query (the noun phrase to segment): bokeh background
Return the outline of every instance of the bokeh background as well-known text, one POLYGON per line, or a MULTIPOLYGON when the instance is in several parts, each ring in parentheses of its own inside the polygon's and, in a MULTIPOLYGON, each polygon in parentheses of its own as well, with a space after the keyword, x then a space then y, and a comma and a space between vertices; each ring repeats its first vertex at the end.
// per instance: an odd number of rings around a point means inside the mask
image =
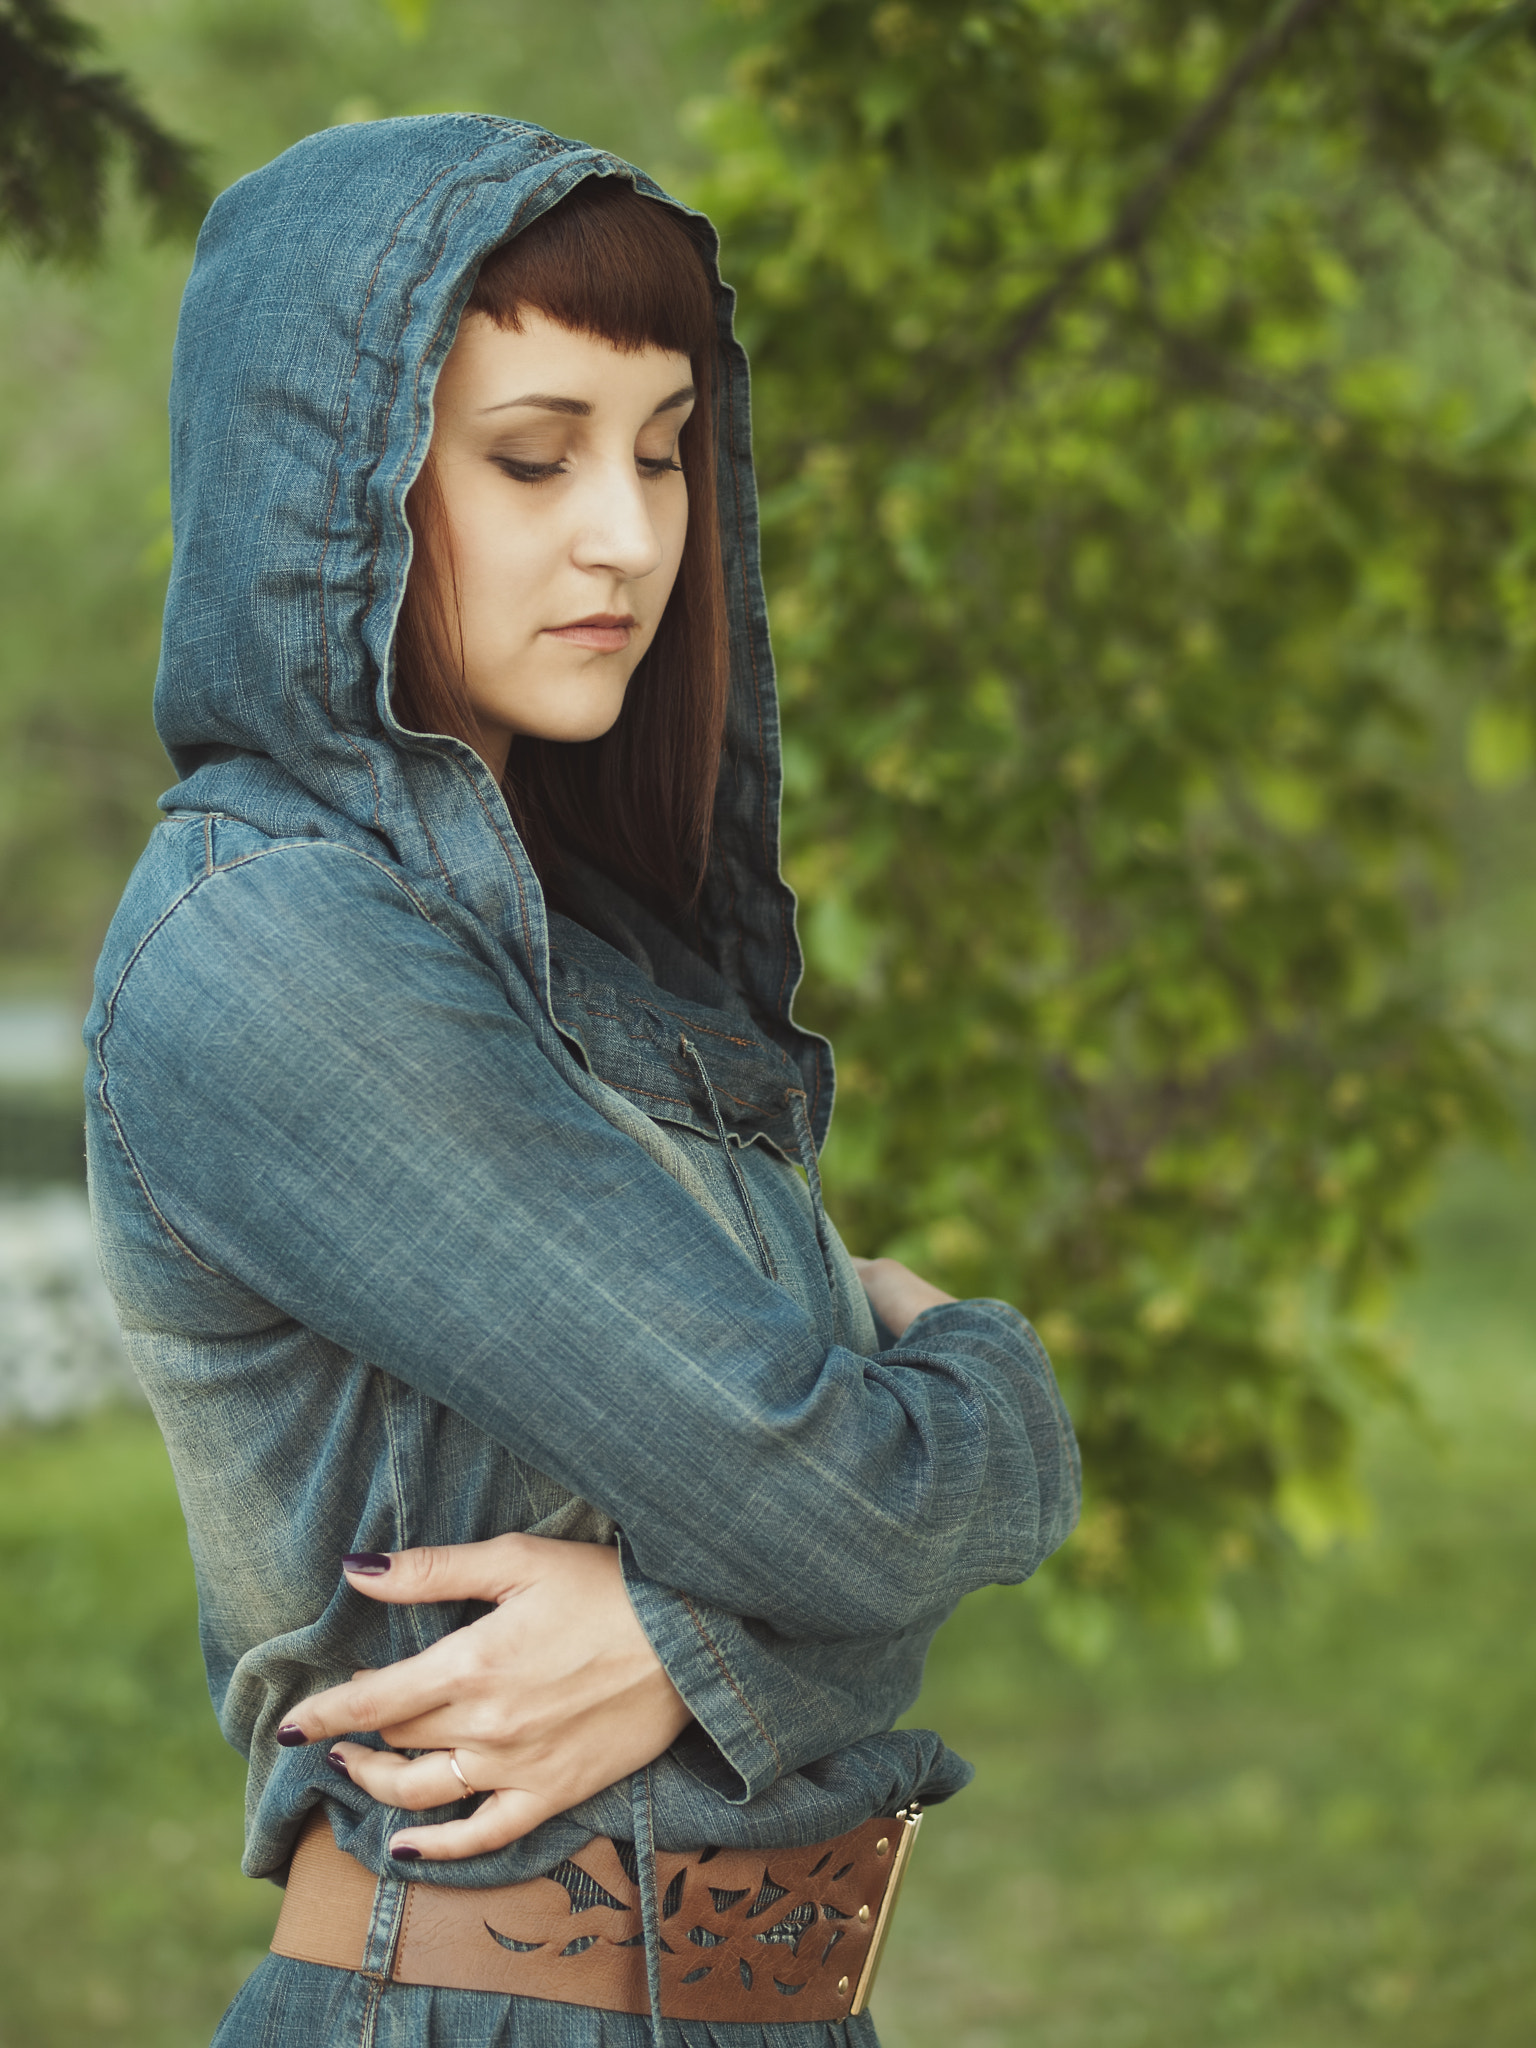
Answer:
MULTIPOLYGON (((978 1764, 978 1785, 926 1830, 875 2007, 891 2048, 1526 2045, 1536 2032, 1536 1657, 1527 1620, 1536 1566, 1536 1267, 1527 1145, 1536 1026, 1536 830, 1531 813, 1536 587, 1536 6, 1141 0, 647 0, 77 0, 80 70, 116 72, 214 191, 317 127, 454 106, 521 115, 628 155, 717 217, 756 367, 768 582, 785 695, 788 865, 802 898, 810 970, 800 1013, 838 1037, 843 1081, 827 1186, 849 1241, 1022 1303, 1045 1330, 1082 1429, 1089 1474, 1084 1530, 1037 1585, 973 1597, 940 1636, 919 1714, 978 1764)), ((278 1895, 237 1875, 243 1773, 208 1711, 179 1506, 158 1437, 128 1381, 90 1249, 79 1141, 79 1027, 98 941, 169 777, 148 713, 169 547, 164 387, 189 240, 155 224, 109 151, 100 232, 52 254, 22 222, 0 256, 0 1257, 0 2045, 193 2048, 267 1943, 278 1895)), ((47 153, 0 79, 0 197, 47 153)), ((42 19, 25 0, 0 0, 0 32, 42 19)))

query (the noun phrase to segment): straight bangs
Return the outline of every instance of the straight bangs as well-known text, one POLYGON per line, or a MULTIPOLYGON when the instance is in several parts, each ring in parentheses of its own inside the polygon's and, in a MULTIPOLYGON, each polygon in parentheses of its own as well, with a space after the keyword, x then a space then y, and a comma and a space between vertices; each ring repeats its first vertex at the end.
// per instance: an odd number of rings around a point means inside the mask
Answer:
MULTIPOLYGON (((517 331, 527 310, 630 353, 653 347, 688 356, 698 399, 678 443, 688 496, 688 527, 678 575, 652 644, 630 679, 620 717, 605 736, 582 743, 514 736, 501 788, 525 847, 555 907, 570 907, 562 878, 571 855, 590 862, 667 917, 685 910, 696 900, 706 863, 725 717, 729 654, 717 514, 713 397, 717 336, 713 286, 702 253, 674 210, 617 179, 592 178, 484 260, 466 308, 517 331)), ((397 630, 394 708, 404 726, 477 743, 478 728, 466 685, 456 580, 443 503, 430 457, 406 501, 415 552, 397 630)))

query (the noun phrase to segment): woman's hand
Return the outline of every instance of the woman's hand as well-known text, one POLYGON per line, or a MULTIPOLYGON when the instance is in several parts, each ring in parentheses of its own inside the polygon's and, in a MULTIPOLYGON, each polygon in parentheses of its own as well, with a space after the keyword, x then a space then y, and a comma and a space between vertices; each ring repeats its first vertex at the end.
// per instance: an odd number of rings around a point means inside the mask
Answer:
POLYGON ((639 1625, 624 1589, 617 1548, 508 1534, 490 1541, 344 1559, 348 1585, 370 1598, 396 1604, 469 1600, 495 1602, 495 1611, 450 1634, 422 1653, 310 1697, 278 1733, 287 1747, 351 1732, 378 1731, 393 1748, 436 1752, 413 1759, 342 1740, 329 1752, 351 1780, 382 1803, 414 1811, 453 1803, 466 1796, 448 1761, 451 1748, 470 1787, 490 1794, 468 1818, 399 1832, 391 1840, 391 1854, 407 1859, 451 1860, 499 1848, 658 1757, 692 1718, 639 1625))
POLYGON ((893 1336, 899 1339, 913 1319, 925 1309, 955 1301, 956 1297, 942 1291, 896 1260, 886 1257, 867 1259, 854 1257, 852 1263, 875 1313, 893 1336))

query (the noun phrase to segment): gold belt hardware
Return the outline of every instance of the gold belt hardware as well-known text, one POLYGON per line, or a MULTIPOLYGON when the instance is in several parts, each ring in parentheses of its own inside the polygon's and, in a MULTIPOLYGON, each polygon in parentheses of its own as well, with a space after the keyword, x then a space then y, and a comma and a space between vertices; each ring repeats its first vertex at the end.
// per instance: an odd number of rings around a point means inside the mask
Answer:
POLYGON ((913 1800, 894 1817, 900 1828, 893 1838, 883 1837, 876 1843, 876 1854, 894 1854, 890 1879, 881 1902, 877 1921, 850 2008, 851 2016, 862 2013, 871 1994, 900 1889, 923 1816, 920 1802, 913 1800))

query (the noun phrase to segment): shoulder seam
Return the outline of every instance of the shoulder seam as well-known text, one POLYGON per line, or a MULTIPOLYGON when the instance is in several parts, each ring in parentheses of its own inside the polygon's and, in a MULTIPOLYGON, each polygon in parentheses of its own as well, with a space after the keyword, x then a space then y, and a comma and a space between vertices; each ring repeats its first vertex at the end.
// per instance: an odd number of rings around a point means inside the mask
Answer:
MULTIPOLYGON (((320 850, 350 855, 378 870, 398 889, 428 923, 436 924, 427 906, 402 878, 369 854, 331 842, 315 840, 289 843, 261 849, 218 866, 209 866, 173 898, 136 943, 104 1004, 103 1021, 93 1043, 97 1067, 96 1098, 138 1187, 157 1223, 173 1246, 211 1277, 230 1278, 222 1270, 203 1259, 174 1228, 159 1206, 109 1096, 106 1040, 115 1018, 116 1005, 132 971, 147 945, 178 909, 210 881, 233 870, 285 852, 320 850)), ((212 859, 211 830, 205 835, 205 857, 212 859)))
POLYGON ((97 1067, 96 1096, 100 1107, 152 1215, 173 1246, 207 1274, 220 1278, 228 1278, 198 1255, 175 1230, 158 1205, 109 1097, 105 1040, 114 1020, 116 1003, 130 972, 148 943, 181 904, 191 896, 206 878, 206 872, 181 891, 153 922, 134 947, 104 1005, 103 1021, 93 1044, 97 1067))
MULTIPOLYGON (((174 909, 188 895, 203 882, 259 861, 284 855, 312 852, 354 858, 374 868, 408 899, 426 921, 435 925, 437 921, 428 905, 403 876, 386 863, 359 849, 326 839, 304 839, 287 841, 237 856, 218 865, 185 892, 170 908, 174 909)), ((147 932, 141 946, 152 934, 147 932)))

